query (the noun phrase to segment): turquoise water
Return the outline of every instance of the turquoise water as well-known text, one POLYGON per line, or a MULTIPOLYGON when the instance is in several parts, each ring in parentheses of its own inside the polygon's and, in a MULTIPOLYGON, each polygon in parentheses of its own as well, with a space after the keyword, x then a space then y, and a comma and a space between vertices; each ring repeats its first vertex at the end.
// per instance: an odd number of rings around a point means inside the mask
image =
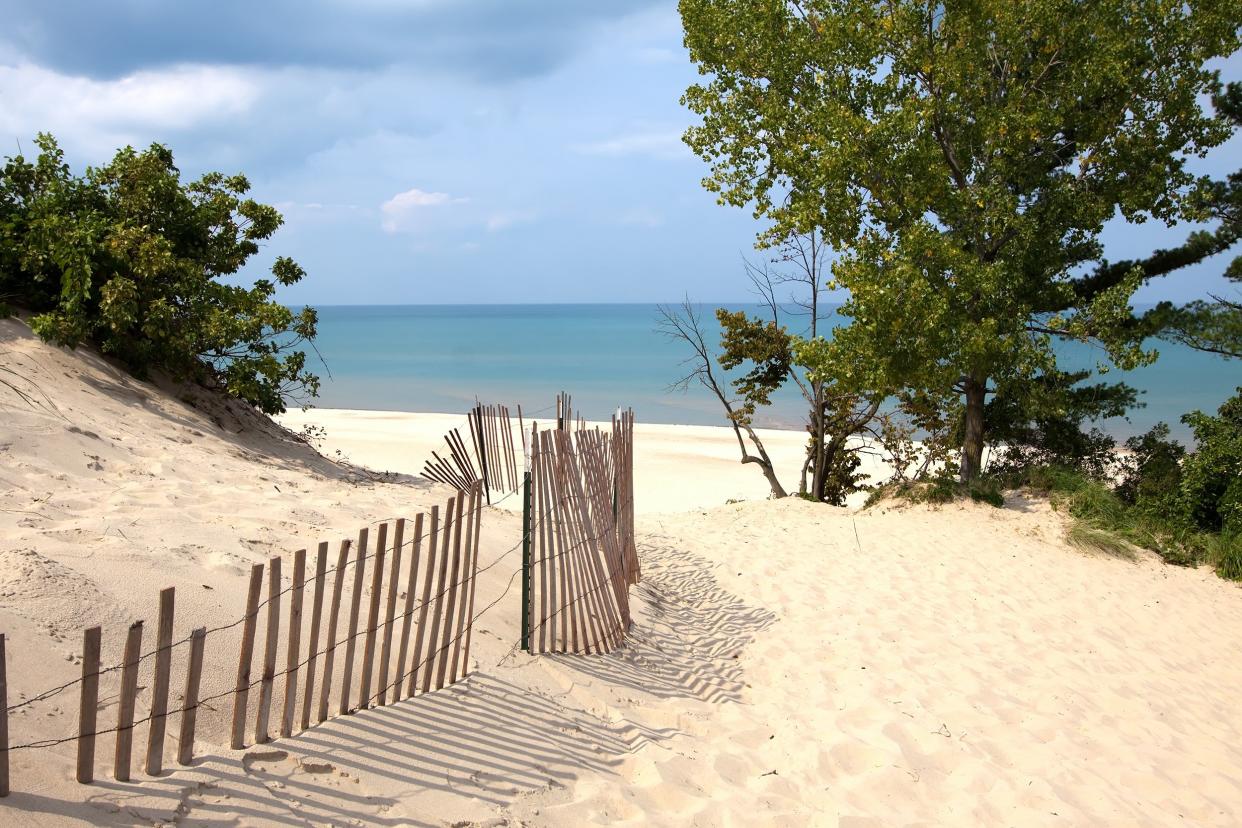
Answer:
MULTIPOLYGON (((572 393, 575 406, 589 418, 605 418, 619 406, 633 405, 641 422, 723 425, 719 404, 696 383, 685 392, 667 390, 682 374, 688 348, 657 333, 657 305, 609 305, 321 306, 318 347, 329 369, 318 368, 323 380, 318 407, 462 413, 475 399, 521 405, 526 412, 546 408, 561 389, 572 393)), ((1184 437, 1179 415, 1195 408, 1213 411, 1242 380, 1242 367, 1181 347, 1160 343, 1161 358, 1152 366, 1129 373, 1111 372, 1142 390, 1146 407, 1134 410, 1129 420, 1105 421, 1105 428, 1120 437, 1143 431, 1162 419, 1184 437)), ((776 427, 800 427, 804 411, 796 390, 779 394, 760 424, 776 427)), ((1093 367, 1098 356, 1082 345, 1061 346, 1065 367, 1093 367)), ((712 306, 701 307, 709 344, 719 342, 712 306)))

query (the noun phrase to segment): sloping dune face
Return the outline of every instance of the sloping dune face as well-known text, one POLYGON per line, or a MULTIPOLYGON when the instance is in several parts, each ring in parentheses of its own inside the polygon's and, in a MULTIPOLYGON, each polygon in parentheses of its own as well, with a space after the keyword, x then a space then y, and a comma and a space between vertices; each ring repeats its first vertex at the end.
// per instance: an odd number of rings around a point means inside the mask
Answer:
MULTIPOLYGON (((794 499, 638 516, 644 579, 633 591, 634 625, 627 644, 607 657, 528 656, 518 648, 521 517, 504 508, 485 511, 476 627, 470 679, 445 691, 328 721, 301 734, 239 751, 228 750, 229 699, 200 710, 194 766, 176 766, 174 720, 163 777, 111 781, 112 736, 100 737, 93 786, 73 782, 74 744, 12 752, 13 794, 0 804, 4 824, 709 825, 1101 825, 1236 824, 1242 819, 1241 590, 1208 572, 1084 555, 1065 546, 1061 518, 1044 504, 1016 499, 1009 507, 830 509, 794 499)), ((177 587, 176 641, 195 627, 225 625, 242 616, 249 568, 278 554, 288 563, 292 550, 351 536, 362 526, 442 505, 453 492, 400 475, 381 476, 330 462, 247 409, 182 389, 136 381, 95 355, 47 347, 18 320, 0 321, 0 629, 7 637, 10 705, 79 676, 83 627, 103 625, 103 664, 116 664, 128 624, 141 618, 152 635, 158 589, 177 587)), ((9 715, 13 744, 65 737, 77 729, 75 688, 9 715)), ((692 487, 733 440, 723 429, 700 469, 690 446, 678 469, 637 459, 636 485, 692 487)), ((229 690, 236 668, 238 629, 208 635, 203 695, 229 690)), ((376 447, 375 435, 361 427, 329 438, 328 448, 376 447)), ((116 722, 116 675, 101 681, 99 723, 116 722)), ((137 716, 146 714, 151 676, 142 673, 137 716)), ((414 456, 391 422, 381 439, 414 456)), ((177 656, 172 681, 174 707, 183 681, 177 656)))

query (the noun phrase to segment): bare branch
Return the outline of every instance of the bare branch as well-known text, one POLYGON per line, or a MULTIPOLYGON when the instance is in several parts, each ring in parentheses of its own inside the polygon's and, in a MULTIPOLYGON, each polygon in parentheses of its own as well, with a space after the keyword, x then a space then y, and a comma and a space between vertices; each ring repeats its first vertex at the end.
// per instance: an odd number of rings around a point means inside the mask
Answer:
POLYGON ((681 364, 690 366, 689 372, 671 386, 683 389, 696 379, 715 396, 722 406, 737 440, 743 464, 752 463, 759 465, 775 498, 783 498, 788 494, 779 481, 762 441, 747 420, 735 409, 733 401, 724 393, 712 368, 713 356, 706 343, 699 313, 687 298, 678 309, 658 306, 657 328, 664 336, 687 343, 694 354, 681 364), (747 445, 748 440, 755 453, 751 453, 747 445))

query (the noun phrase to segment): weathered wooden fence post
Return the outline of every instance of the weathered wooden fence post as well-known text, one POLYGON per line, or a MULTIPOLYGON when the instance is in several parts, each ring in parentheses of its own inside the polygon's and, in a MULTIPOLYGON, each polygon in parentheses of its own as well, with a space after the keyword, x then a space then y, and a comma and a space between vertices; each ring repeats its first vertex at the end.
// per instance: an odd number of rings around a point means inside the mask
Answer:
POLYGON ((531 475, 529 467, 523 472, 523 480, 522 567, 522 582, 521 593, 522 599, 521 646, 524 651, 530 652, 531 582, 531 475))
POLYGON ((402 631, 398 651, 395 679, 393 685, 393 701, 399 701, 403 696, 402 688, 405 683, 405 668, 410 639, 410 632, 413 625, 415 593, 419 566, 420 562, 424 514, 420 513, 415 516, 414 533, 403 615, 402 631))
POLYGON ((480 541, 482 508, 481 499, 481 484, 476 484, 473 498, 476 505, 474 512, 474 527, 470 585, 470 592, 467 600, 466 613, 467 620, 463 650, 462 677, 466 676, 469 672, 469 657, 474 615, 475 587, 478 569, 478 552, 480 541))
POLYGON ((449 655, 449 648, 453 631, 454 617, 461 557, 462 526, 466 493, 460 491, 456 499, 456 509, 453 519, 452 556, 449 567, 449 585, 447 595, 443 602, 444 609, 441 639, 437 655, 435 689, 442 689, 445 685, 449 655))
POLYGON ((347 539, 341 541, 340 545, 331 601, 324 659, 324 672, 316 721, 321 722, 326 721, 328 714, 331 684, 333 679, 333 668, 339 610, 343 590, 345 570, 347 566, 351 541, 347 539))
POLYGON ((338 711, 341 716, 350 713, 350 700, 352 688, 353 669, 360 608, 364 583, 364 575, 369 533, 369 527, 364 527, 359 532, 349 618, 348 634, 343 665, 343 674, 341 696, 338 711))
POLYGON ((192 763, 199 692, 206 634, 206 627, 200 627, 191 633, 191 647, 187 671, 179 738, 178 762, 182 765, 188 765, 192 763))
POLYGON ((378 529, 376 548, 373 560, 373 574, 370 600, 366 623, 358 709, 365 709, 371 706, 371 689, 377 629, 381 602, 386 551, 387 523, 380 523, 378 529))
POLYGON ((437 555, 437 547, 439 527, 439 505, 433 505, 430 520, 430 529, 427 560, 419 609, 419 616, 415 628, 411 667, 406 690, 406 697, 413 697, 420 684, 423 661, 422 654, 431 594, 433 577, 437 555))
POLYGON ((268 579, 268 591, 266 620, 264 661, 255 724, 254 739, 257 744, 266 743, 270 739, 268 725, 274 686, 275 666, 279 641, 279 598, 281 590, 281 557, 275 556, 269 560, 268 579))
POLYGON ((423 693, 430 692, 436 664, 442 620, 446 582, 456 498, 450 498, 445 513, 435 591, 435 605, 432 611, 432 620, 421 689, 423 693))
POLYGON ((466 508, 465 539, 464 545, 465 553, 460 572, 461 587, 455 634, 453 638, 453 651, 448 678, 450 684, 455 683, 459 676, 458 670, 465 631, 469 622, 467 603, 470 587, 473 581, 473 575, 467 576, 467 572, 473 572, 471 563, 475 526, 475 514, 480 508, 477 486, 471 485, 468 490, 468 503, 466 508))
POLYGON ((264 568, 264 564, 253 564, 247 597, 246 612, 240 647, 239 661, 234 694, 234 709, 230 744, 233 749, 242 749, 244 745, 244 732, 247 710, 254 641, 264 568))
POLYGON ((377 694, 378 692, 378 703, 381 707, 387 703, 389 684, 389 675, 396 608, 399 586, 399 579, 405 521, 403 517, 395 522, 392 556, 390 567, 389 584, 385 613, 384 628, 381 643, 377 694))
POLYGON ((146 761, 147 775, 158 776, 162 771, 164 739, 167 720, 167 708, 171 666, 175 589, 169 586, 161 591, 157 636, 157 648, 146 761))
POLYGON ((76 778, 79 783, 89 783, 93 781, 93 769, 95 748, 101 639, 101 628, 97 626, 84 630, 83 656, 79 716, 79 735, 77 749, 77 761, 76 778))
POLYGON ((132 756, 132 739, 139 664, 143 631, 143 621, 139 620, 132 624, 128 633, 124 654, 118 712, 118 723, 114 757, 114 778, 118 781, 129 781, 132 756))
POLYGON ((5 634, 0 633, 0 797, 7 797, 10 791, 9 782, 9 752, 8 729, 7 680, 5 634))
POLYGON ((320 635, 320 630, 326 574, 326 563, 329 547, 328 541, 320 542, 316 560, 315 585, 311 621, 304 695, 300 726, 303 731, 310 726, 310 716, 314 695, 316 661, 320 635))
POLYGON ((305 564, 305 549, 295 551, 292 590, 290 604, 285 683, 285 697, 279 732, 283 738, 292 735, 296 704, 301 635, 305 564))

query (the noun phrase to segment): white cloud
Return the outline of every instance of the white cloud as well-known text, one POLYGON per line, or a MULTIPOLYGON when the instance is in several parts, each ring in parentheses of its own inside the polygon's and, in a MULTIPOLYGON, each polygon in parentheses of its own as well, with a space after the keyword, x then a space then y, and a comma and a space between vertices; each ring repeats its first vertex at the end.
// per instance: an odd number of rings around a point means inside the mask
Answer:
POLYGON ((680 158, 686 156, 686 148, 682 142, 680 130, 634 132, 595 142, 575 145, 571 149, 581 154, 617 157, 624 156, 642 155, 660 158, 680 158))
POLYGON ((495 232, 515 225, 532 222, 537 218, 537 214, 532 211, 511 211, 495 213, 488 217, 486 221, 486 227, 489 232, 495 232))
POLYGON ((463 198, 455 198, 444 192, 428 192, 415 187, 395 195, 380 206, 383 217, 382 226, 386 232, 395 233, 411 228, 415 214, 423 209, 457 203, 463 203, 469 199, 463 198))
POLYGON ((141 71, 110 81, 63 74, 28 63, 0 67, 0 133, 29 138, 32 131, 50 131, 67 142, 93 153, 107 151, 125 143, 146 143, 154 132, 187 130, 214 121, 236 117, 250 111, 261 93, 257 82, 236 68, 208 66, 182 66, 161 70, 141 71))

